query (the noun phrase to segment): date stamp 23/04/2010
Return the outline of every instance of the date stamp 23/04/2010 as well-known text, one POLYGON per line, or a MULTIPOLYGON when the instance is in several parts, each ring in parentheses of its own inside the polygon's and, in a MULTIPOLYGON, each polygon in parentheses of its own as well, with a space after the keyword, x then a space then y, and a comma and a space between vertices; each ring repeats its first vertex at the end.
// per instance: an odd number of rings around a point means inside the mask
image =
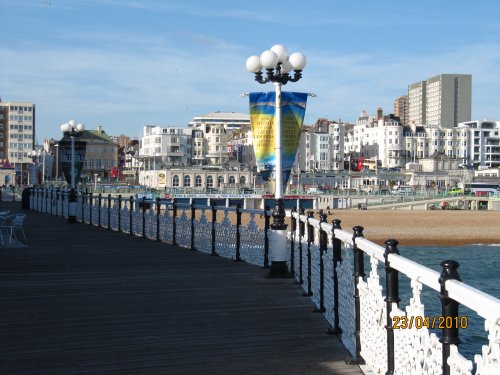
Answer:
POLYGON ((425 328, 430 329, 459 329, 457 328, 464 329, 468 328, 468 317, 466 316, 453 317, 435 316, 394 316, 392 319, 392 329, 410 329, 414 328, 419 329, 425 328))

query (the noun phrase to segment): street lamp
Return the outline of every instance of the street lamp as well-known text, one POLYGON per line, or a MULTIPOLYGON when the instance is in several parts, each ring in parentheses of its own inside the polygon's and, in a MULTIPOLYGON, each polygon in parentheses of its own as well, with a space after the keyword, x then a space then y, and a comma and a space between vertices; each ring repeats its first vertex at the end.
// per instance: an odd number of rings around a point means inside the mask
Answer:
POLYGON ((61 130, 65 136, 70 137, 71 141, 71 169, 70 173, 71 177, 71 188, 69 197, 68 201, 69 205, 68 222, 71 223, 76 223, 76 200, 75 181, 76 177, 75 164, 75 138, 80 137, 85 129, 84 124, 78 123, 74 120, 71 120, 67 123, 61 125, 61 130))
MULTIPOLYGON (((43 155, 42 164, 42 178, 41 182, 42 186, 44 184, 45 176, 45 158, 46 154, 47 154, 45 150, 34 149, 28 153, 28 157, 30 157, 35 165, 36 166, 36 162, 40 163, 40 159, 43 155)), ((36 180, 38 183, 38 176, 36 180)), ((28 180, 29 178, 29 172, 28 174, 28 180)), ((36 168, 35 169, 35 175, 36 173, 36 168)))
POLYGON ((270 49, 265 51, 259 56, 254 55, 249 57, 246 61, 246 67, 248 71, 255 74, 255 80, 262 84, 269 82, 273 82, 275 87, 275 143, 275 158, 276 162, 275 171, 275 206, 273 210, 273 223, 271 227, 276 233, 273 258, 270 273, 273 276, 282 276, 288 274, 286 259, 286 240, 285 233, 287 226, 285 223, 285 213, 283 201, 282 149, 281 120, 281 87, 289 82, 297 82, 302 76, 302 71, 305 66, 307 61, 305 56, 301 52, 296 52, 289 55, 286 49, 283 45, 277 44, 270 49), (263 67, 267 70, 264 78, 262 71, 263 67), (293 70, 294 72, 293 76, 289 73, 293 70))

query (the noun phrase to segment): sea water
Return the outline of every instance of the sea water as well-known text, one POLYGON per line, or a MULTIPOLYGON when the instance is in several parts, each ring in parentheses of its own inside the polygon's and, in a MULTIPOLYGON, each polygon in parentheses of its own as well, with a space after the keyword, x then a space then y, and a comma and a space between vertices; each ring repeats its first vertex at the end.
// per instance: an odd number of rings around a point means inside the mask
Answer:
MULTIPOLYGON (((428 246, 422 247, 399 247, 400 255, 441 273, 442 269, 440 263, 445 260, 450 259, 457 261, 460 265, 458 272, 460 277, 463 282, 475 288, 496 298, 500 298, 500 244, 490 245, 478 244, 465 246, 441 247, 428 246)), ((464 306, 460 305, 458 314, 467 318, 468 325, 466 329, 460 329, 459 337, 462 342, 459 346, 459 352, 468 359, 472 361, 475 354, 481 354, 481 346, 489 344, 487 338, 488 334, 484 329, 484 319, 471 310, 464 306)), ((438 292, 424 286, 422 291, 421 300, 425 307, 425 316, 441 316, 441 303, 438 292)), ((401 299, 400 308, 404 310, 411 297, 411 291, 409 279, 404 275, 400 275, 400 295, 401 299)), ((441 338, 441 330, 433 329, 433 331, 441 338)))

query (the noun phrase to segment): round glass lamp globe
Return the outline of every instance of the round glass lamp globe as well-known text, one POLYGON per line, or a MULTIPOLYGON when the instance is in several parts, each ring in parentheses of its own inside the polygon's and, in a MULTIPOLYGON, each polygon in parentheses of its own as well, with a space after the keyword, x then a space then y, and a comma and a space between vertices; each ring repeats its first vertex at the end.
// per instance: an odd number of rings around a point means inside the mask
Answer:
POLYGON ((70 128, 69 124, 67 123, 63 124, 62 124, 60 128, 63 133, 66 132, 68 132, 70 128))
POLYGON ((262 68, 262 65, 261 65, 259 56, 253 55, 254 56, 250 56, 246 61, 246 69, 251 72, 254 73, 260 72, 262 68))
POLYGON ((70 120, 68 123, 71 128, 74 128, 76 125, 76 121, 74 120, 70 120))
POLYGON ((289 61, 292 66, 294 70, 302 70, 305 66, 307 61, 305 55, 299 52, 295 52, 295 53, 290 54, 289 61))
POLYGON ((81 132, 85 130, 85 128, 84 124, 80 123, 76 126, 76 130, 79 132, 81 132))
POLYGON ((293 67, 288 60, 286 60, 282 63, 281 68, 281 72, 284 73, 289 73, 292 69, 293 71, 293 67))
POLYGON ((260 62, 262 66, 268 69, 272 69, 273 68, 277 65, 278 61, 278 56, 274 52, 270 50, 266 50, 261 54, 260 58, 260 62))
POLYGON ((283 45, 279 44, 277 44, 270 48, 271 52, 272 51, 278 56, 278 60, 280 63, 284 63, 288 58, 288 53, 286 49, 283 45))

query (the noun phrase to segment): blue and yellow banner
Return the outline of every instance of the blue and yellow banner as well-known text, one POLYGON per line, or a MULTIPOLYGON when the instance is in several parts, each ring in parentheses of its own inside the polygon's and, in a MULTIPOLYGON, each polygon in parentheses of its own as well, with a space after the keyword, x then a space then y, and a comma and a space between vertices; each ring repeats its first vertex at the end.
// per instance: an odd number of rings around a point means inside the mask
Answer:
MULTIPOLYGON (((253 146, 258 170, 261 174, 264 180, 269 180, 276 164, 275 149, 275 122, 276 96, 275 92, 259 92, 255 93, 250 93, 250 118, 253 141, 253 146)), ((294 162, 303 126, 307 98, 308 94, 304 93, 288 92, 281 92, 281 129, 282 151, 282 164, 284 176, 284 185, 286 183, 294 162)))

